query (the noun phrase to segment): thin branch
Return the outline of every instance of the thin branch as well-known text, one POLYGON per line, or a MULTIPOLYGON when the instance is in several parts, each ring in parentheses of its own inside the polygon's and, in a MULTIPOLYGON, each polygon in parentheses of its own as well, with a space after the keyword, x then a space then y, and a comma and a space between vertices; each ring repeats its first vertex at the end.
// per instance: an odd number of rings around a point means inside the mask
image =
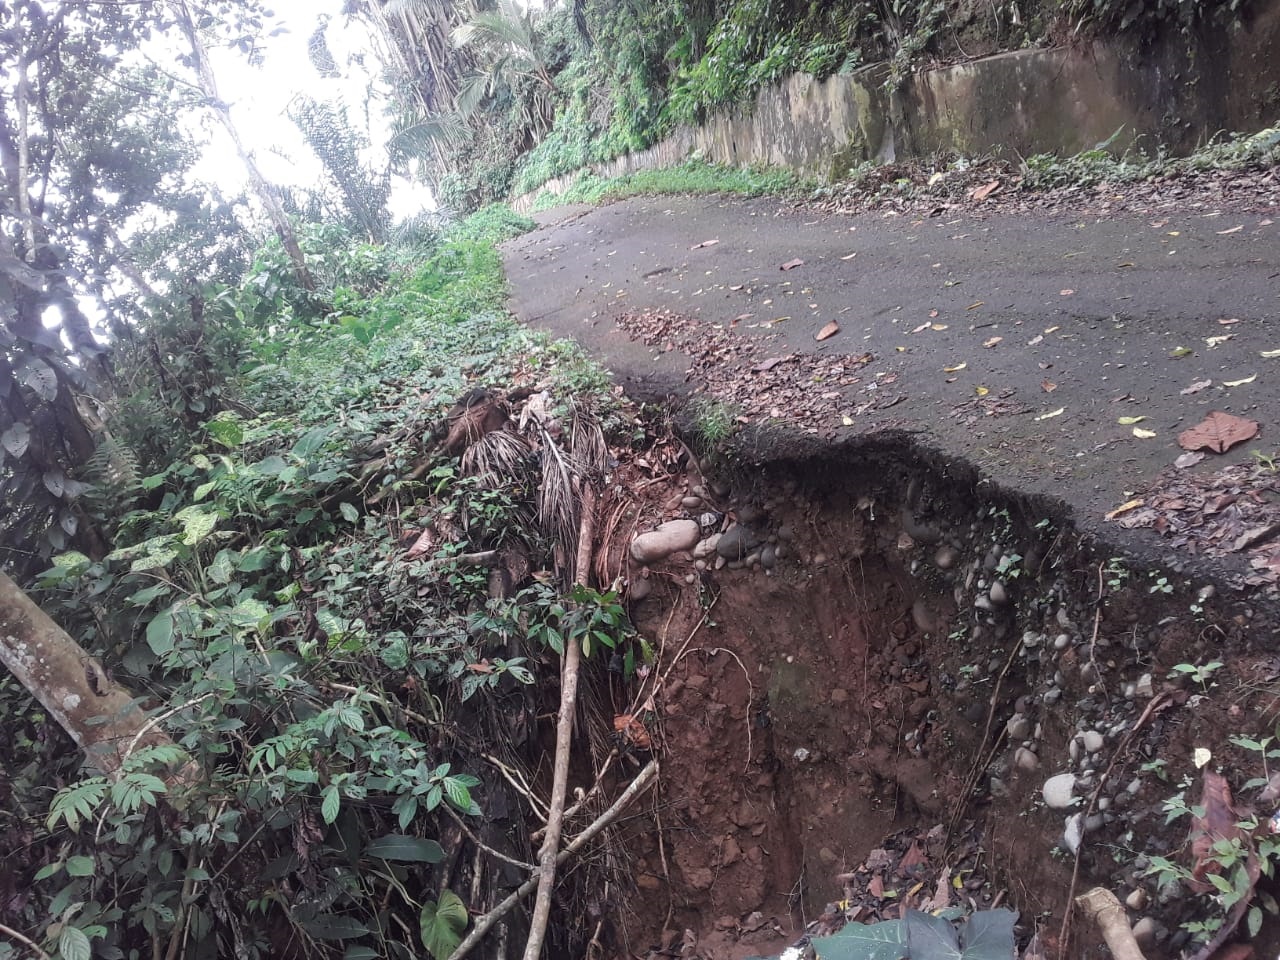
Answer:
MULTIPOLYGON (((612 805, 557 855, 556 864, 564 862, 580 850, 613 822, 618 816, 654 779, 659 771, 657 759, 650 761, 612 805)), ((539 877, 531 877, 503 901, 477 920, 471 932, 447 960, 463 960, 503 916, 537 887, 539 877)))
POLYGON ((458 814, 446 803, 443 803, 439 806, 451 817, 467 838, 481 850, 489 855, 526 871, 533 871, 537 868, 532 864, 524 862, 506 855, 484 844, 467 826, 458 814))
MULTIPOLYGON (((577 637, 566 637, 562 676, 560 709, 557 727, 557 737, 551 797, 545 836, 539 856, 538 890, 523 960, 538 960, 550 915, 551 901, 556 875, 557 857, 563 825, 568 773, 576 706, 581 646, 577 637)), ((575 568, 577 581, 584 585, 589 581, 593 539, 595 495, 589 483, 584 482, 581 490, 582 502, 575 568)))
POLYGON ((38 957, 42 960, 51 960, 50 956, 44 951, 33 941, 19 932, 7 926, 0 924, 0 933, 9 937, 15 940, 29 949, 38 957))

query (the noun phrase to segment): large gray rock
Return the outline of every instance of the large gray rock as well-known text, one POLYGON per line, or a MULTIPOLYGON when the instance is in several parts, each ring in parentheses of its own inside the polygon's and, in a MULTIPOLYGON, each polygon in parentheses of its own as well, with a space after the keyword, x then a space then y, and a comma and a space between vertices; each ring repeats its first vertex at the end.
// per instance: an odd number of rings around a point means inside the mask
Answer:
POLYGON ((692 549, 701 537, 699 524, 695 520, 679 519, 665 522, 652 531, 641 535, 634 540, 630 548, 633 559, 642 564, 655 564, 677 552, 692 549))
POLYGON ((722 534, 716 546, 717 553, 728 561, 739 561, 745 558, 760 542, 750 529, 741 524, 735 524, 722 534))

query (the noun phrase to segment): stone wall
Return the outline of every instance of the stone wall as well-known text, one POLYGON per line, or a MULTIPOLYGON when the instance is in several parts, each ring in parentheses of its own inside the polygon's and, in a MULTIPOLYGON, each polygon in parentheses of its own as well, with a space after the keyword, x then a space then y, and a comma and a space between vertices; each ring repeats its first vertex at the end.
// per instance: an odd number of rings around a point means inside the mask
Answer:
MULTIPOLYGON (((711 162, 739 166, 770 165, 821 178, 835 178, 863 161, 887 161, 951 149, 969 155, 992 153, 1013 157, 1041 153, 1074 154, 1113 138, 1117 149, 1135 143, 1185 154, 1218 133, 1253 131, 1280 121, 1280 0, 1259 0, 1245 23, 1205 31, 1193 41, 1172 30, 1163 40, 1142 46, 1133 41, 1095 41, 1073 46, 1010 52, 917 73, 891 96, 884 89, 885 68, 882 64, 822 81, 799 73, 760 91, 752 104, 716 115, 700 127, 680 129, 655 146, 588 168, 602 178, 673 165, 695 155, 711 162)), ((550 180, 541 188, 514 201, 517 210, 528 210, 541 191, 564 192, 581 171, 550 180)))

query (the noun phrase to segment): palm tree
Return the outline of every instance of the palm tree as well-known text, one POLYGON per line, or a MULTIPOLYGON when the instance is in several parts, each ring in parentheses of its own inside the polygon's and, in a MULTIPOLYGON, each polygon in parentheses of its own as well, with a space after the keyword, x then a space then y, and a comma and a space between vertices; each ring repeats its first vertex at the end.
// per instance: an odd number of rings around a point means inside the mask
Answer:
POLYGON ((546 64, 541 37, 536 28, 536 16, 532 10, 525 10, 514 0, 498 0, 496 8, 476 13, 471 19, 454 29, 452 39, 456 48, 473 50, 482 69, 464 78, 458 92, 457 111, 464 119, 473 116, 483 102, 504 86, 514 90, 522 86, 528 87, 530 100, 526 105, 526 118, 537 135, 550 129, 554 116, 554 98, 557 88, 546 64))

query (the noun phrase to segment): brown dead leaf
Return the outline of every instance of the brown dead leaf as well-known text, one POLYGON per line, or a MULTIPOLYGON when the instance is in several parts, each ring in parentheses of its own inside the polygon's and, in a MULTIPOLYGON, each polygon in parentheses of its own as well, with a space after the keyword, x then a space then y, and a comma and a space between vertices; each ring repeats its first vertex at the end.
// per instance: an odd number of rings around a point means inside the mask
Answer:
POLYGON ((984 305, 985 301, 976 301, 968 306, 965 310, 973 310, 984 305))
POLYGON ((780 269, 784 271, 789 271, 803 265, 805 261, 801 259, 797 258, 786 262, 780 266, 780 269))
POLYGON ((1212 380, 1207 379, 1194 382, 1180 391, 1180 395, 1192 395, 1212 385, 1212 380))
POLYGON ((970 198, 980 203, 1001 189, 1001 184, 999 180, 992 180, 987 183, 973 189, 970 193, 970 198))
POLYGON ((1217 321, 1218 324, 1226 326, 1235 324, 1240 322, 1239 318, 1219 318, 1217 321))
POLYGON ((1060 296, 1065 297, 1073 296, 1075 292, 1074 289, 1067 288, 1060 290, 1060 296))
POLYGON ((486 660, 480 662, 467 665, 467 669, 478 674, 490 674, 494 671, 492 665, 486 660))
POLYGON ((934 309, 929 312, 930 319, 937 318, 939 314, 938 310, 934 309))
POLYGON ((1259 425, 1256 421, 1250 420, 1220 411, 1211 411, 1205 419, 1195 426, 1179 434, 1178 439, 1179 444, 1184 450, 1193 451, 1202 449, 1217 453, 1224 453, 1235 445, 1253 439, 1259 433, 1259 425))
POLYGON ((433 551, 436 544, 436 532, 431 526, 423 529, 413 544, 407 552, 406 557, 410 559, 419 557, 433 551))
POLYGON ((783 363, 791 361, 796 359, 795 355, 787 355, 785 356, 775 357, 769 358, 753 366, 751 370, 756 373, 766 372, 783 363))
POLYGON ((840 325, 835 321, 830 321, 817 332, 814 337, 815 341, 823 341, 831 337, 840 332, 840 325))
POLYGON ((918 842, 913 841, 911 846, 898 865, 897 872, 899 876, 905 879, 913 880, 928 867, 928 859, 918 842))
POLYGON ((930 328, 931 324, 927 322, 925 322, 912 329, 911 333, 914 334, 918 333, 930 328))
POLYGON ((1243 225, 1238 225, 1234 227, 1220 231, 1217 231, 1217 235, 1229 235, 1240 231, 1243 229, 1243 225))
POLYGON ((882 878, 877 873, 868 883, 868 894, 878 900, 882 899, 884 895, 884 886, 882 878))
POLYGON ((696 244, 689 248, 691 250, 695 250, 712 246, 719 243, 719 239, 710 239, 696 244))
POLYGON ((617 715, 614 719, 614 729, 624 742, 641 750, 649 750, 652 746, 652 741, 650 735, 642 722, 631 715, 617 715))
POLYGON ((983 348, 992 348, 1002 341, 1004 337, 994 336, 983 342, 983 348))
POLYGON ((1192 836, 1190 849, 1193 860, 1192 878, 1186 884, 1194 893, 1203 894, 1216 889, 1206 878, 1209 874, 1221 872, 1222 866, 1213 855, 1214 845, 1220 841, 1229 842, 1244 835, 1236 824, 1238 818, 1233 808, 1230 788, 1224 777, 1206 768, 1202 774, 1202 789, 1200 805, 1203 810, 1203 816, 1194 816, 1192 822, 1192 836))
POLYGON ((1047 393, 1050 393, 1057 389, 1057 384, 1046 379, 1041 382, 1042 390, 1047 393))

